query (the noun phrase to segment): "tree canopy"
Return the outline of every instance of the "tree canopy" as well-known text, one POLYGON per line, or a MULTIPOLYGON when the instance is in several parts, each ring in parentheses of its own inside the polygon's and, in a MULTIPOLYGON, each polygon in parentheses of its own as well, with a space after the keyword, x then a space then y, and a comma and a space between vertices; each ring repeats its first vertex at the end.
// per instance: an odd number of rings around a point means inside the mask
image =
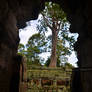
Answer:
POLYGON ((26 55, 26 56, 28 60, 28 64, 35 63, 41 64, 40 61, 45 60, 40 57, 40 55, 41 53, 46 52, 50 52, 51 54, 51 55, 46 62, 45 65, 48 66, 52 67, 61 66, 62 63, 68 61, 67 56, 67 55, 71 55, 71 54, 73 50, 73 45, 75 42, 74 36, 70 36, 69 29, 69 25, 70 25, 68 21, 67 20, 66 15, 62 9, 61 9, 59 5, 51 2, 47 2, 45 6, 45 8, 40 14, 41 18, 39 19, 38 20, 37 29, 38 33, 35 34, 30 37, 27 44, 26 45, 25 47, 23 44, 20 44, 19 47, 19 52, 26 55), (49 31, 50 31, 52 32, 53 33, 47 36, 46 33, 49 31))
POLYGON ((59 61, 63 60, 61 58, 61 56, 65 57, 66 55, 70 55, 73 48, 73 45, 75 41, 73 36, 70 36, 69 38, 69 25, 70 25, 66 18, 66 14, 64 12, 60 7, 59 5, 51 2, 47 2, 45 6, 44 12, 43 10, 41 13, 42 18, 38 20, 39 23, 37 27, 38 31, 42 34, 44 34, 49 30, 51 30, 52 34, 46 38, 48 39, 48 42, 50 42, 49 46, 51 50, 51 56, 49 60, 50 60, 49 66, 52 67, 56 67, 58 62, 59 61), (68 42, 68 46, 66 46, 66 42, 68 42))
POLYGON ((45 36, 40 34, 41 33, 37 33, 35 34, 31 37, 30 37, 26 46, 27 50, 27 54, 26 55, 28 59, 29 62, 34 63, 40 63, 41 59, 42 58, 38 55, 44 52, 46 52, 46 45, 45 36))

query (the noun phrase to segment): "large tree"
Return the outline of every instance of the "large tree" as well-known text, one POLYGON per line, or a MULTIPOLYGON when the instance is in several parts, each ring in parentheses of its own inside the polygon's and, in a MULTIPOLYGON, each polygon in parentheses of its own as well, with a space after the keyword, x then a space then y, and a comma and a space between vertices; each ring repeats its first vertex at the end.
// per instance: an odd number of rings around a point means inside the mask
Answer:
MULTIPOLYGON (((41 12, 42 17, 43 18, 39 19, 39 26, 38 24, 37 28, 42 34, 48 31, 49 30, 51 30, 52 33, 51 38, 51 44, 52 42, 51 51, 51 55, 50 62, 49 66, 52 67, 56 67, 57 63, 57 58, 60 58, 57 56, 61 56, 57 54, 61 54, 63 52, 59 52, 59 49, 57 52, 57 49, 59 45, 57 45, 58 41, 58 38, 62 37, 60 38, 62 38, 62 42, 60 43, 64 44, 60 46, 65 46, 64 43, 65 45, 65 40, 68 40, 69 42, 70 38, 67 34, 68 34, 68 28, 67 28, 69 25, 68 20, 67 22, 66 16, 62 9, 61 9, 59 5, 51 2, 47 2, 45 6, 45 8, 43 12, 41 12)), ((68 51, 68 48, 64 50, 64 52, 68 51)))

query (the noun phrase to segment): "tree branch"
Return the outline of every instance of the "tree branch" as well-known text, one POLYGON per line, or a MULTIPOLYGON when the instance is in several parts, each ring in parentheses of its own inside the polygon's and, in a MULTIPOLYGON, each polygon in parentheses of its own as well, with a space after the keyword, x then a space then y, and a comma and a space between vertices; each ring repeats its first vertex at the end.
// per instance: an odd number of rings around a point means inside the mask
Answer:
POLYGON ((46 24, 51 30, 53 30, 53 26, 52 28, 49 23, 48 22, 48 21, 45 17, 43 13, 41 13, 46 24))

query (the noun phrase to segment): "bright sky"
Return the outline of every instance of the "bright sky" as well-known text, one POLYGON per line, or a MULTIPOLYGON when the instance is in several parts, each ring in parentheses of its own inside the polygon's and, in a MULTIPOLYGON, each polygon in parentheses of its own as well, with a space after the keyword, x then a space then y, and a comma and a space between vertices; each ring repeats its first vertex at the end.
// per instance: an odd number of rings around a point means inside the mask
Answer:
MULTIPOLYGON (((24 44, 25 45, 30 37, 34 34, 37 33, 36 27, 37 21, 37 20, 33 21, 29 22, 31 23, 27 23, 28 26, 26 28, 22 29, 20 29, 20 34, 19 32, 20 39, 20 43, 24 44)), ((72 52, 72 55, 68 57, 68 62, 75 66, 76 68, 77 66, 76 64, 77 60, 77 59, 75 55, 75 52, 72 52)), ((45 61, 49 55, 50 57, 50 53, 42 53, 41 55, 44 59, 45 57, 45 61)), ((75 38, 77 39, 78 35, 77 34, 75 38)), ((49 34, 51 34, 50 30, 48 33, 49 34)), ((70 35, 71 35, 71 34, 70 33, 70 35)))

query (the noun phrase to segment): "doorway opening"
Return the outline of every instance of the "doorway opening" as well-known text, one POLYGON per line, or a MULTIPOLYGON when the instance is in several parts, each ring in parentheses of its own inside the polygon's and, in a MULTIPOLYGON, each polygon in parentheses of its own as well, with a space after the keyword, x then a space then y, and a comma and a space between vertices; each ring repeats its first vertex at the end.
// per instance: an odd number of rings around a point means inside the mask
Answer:
POLYGON ((77 65, 76 63, 77 61, 76 53, 74 50, 74 44, 77 40, 78 34, 76 33, 74 34, 69 32, 70 24, 68 20, 67 22, 67 16, 64 12, 60 7, 59 5, 51 2, 46 2, 45 7, 45 8, 39 15, 38 19, 36 20, 27 22, 27 27, 23 29, 20 29, 20 36, 21 40, 19 46, 18 53, 26 57, 27 61, 26 63, 27 65, 27 86, 28 84, 27 92, 41 92, 39 91, 44 90, 47 92, 51 92, 53 91, 58 92, 62 90, 67 90, 64 92, 69 92, 70 88, 71 73, 73 68, 78 66, 77 65))

